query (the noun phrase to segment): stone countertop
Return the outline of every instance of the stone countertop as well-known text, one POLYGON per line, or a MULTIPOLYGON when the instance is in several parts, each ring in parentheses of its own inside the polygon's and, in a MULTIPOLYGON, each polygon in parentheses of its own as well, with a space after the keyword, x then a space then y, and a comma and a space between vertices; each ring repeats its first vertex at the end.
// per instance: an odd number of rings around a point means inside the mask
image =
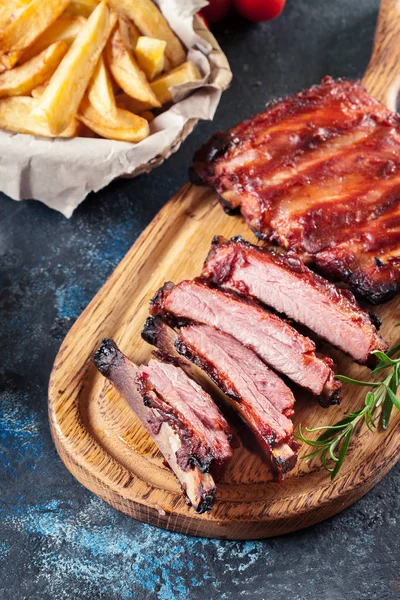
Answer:
POLYGON ((270 540, 242 542, 208 540, 173 534, 139 523, 115 511, 75 481, 60 461, 50 438, 47 416, 47 386, 51 367, 59 345, 70 327, 162 205, 185 182, 192 152, 217 129, 225 129, 262 108, 266 101, 305 88, 327 75, 361 77, 369 58, 379 0, 319 0, 288 0, 285 12, 277 21, 254 26, 232 18, 216 29, 216 35, 230 61, 234 75, 233 85, 223 96, 213 123, 201 123, 176 154, 150 175, 115 182, 101 192, 88 198, 70 220, 34 201, 15 202, 0 195, 0 346, 0 596, 2 600, 209 600, 220 599, 291 600, 393 600, 400 597, 399 550, 400 469, 398 465, 372 492, 340 515, 304 531, 270 540))

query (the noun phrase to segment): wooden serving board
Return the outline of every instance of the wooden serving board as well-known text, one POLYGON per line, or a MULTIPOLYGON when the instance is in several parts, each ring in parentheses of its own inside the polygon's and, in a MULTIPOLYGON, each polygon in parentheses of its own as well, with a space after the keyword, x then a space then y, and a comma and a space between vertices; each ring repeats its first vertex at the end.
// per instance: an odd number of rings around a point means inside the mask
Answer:
MULTIPOLYGON (((72 328, 61 347, 52 372, 49 393, 49 409, 52 434, 59 453, 66 466, 80 482, 117 509, 137 519, 174 531, 203 536, 237 539, 257 538, 285 533, 309 526, 342 510, 360 498, 384 476, 400 457, 400 414, 394 410, 391 424, 387 432, 371 433, 364 426, 356 436, 339 476, 332 482, 317 460, 310 464, 300 460, 281 485, 273 482, 267 467, 258 456, 243 447, 237 448, 223 481, 218 485, 218 499, 211 513, 200 515, 186 505, 174 474, 164 466, 162 457, 134 415, 115 390, 110 387, 91 362, 91 356, 104 337, 111 337, 133 361, 140 364, 149 358, 152 348, 141 339, 140 333, 148 313, 148 303, 155 290, 166 280, 178 281, 199 275, 213 235, 218 233, 228 237, 238 234, 255 241, 241 217, 229 217, 221 209, 214 192, 187 184, 166 205, 140 237, 109 279, 72 328)), ((340 407, 321 408, 313 398, 297 395, 295 423, 310 427, 333 422, 362 405, 365 389, 346 385, 340 407)), ((398 298, 376 310, 383 320, 382 333, 391 343, 395 342, 394 324, 400 320, 400 302, 398 298)), ((325 345, 324 350, 333 356, 341 373, 357 377, 368 376, 368 370, 353 364, 351 359, 325 345)), ((302 447, 300 456, 310 450, 302 447)))
MULTIPOLYGON (((239 234, 251 241, 255 241, 241 217, 229 217, 221 210, 214 192, 187 184, 171 199, 143 233, 107 282, 77 321, 62 344, 54 365, 49 388, 49 411, 52 434, 59 453, 66 466, 80 482, 117 509, 137 519, 174 531, 203 536, 236 539, 251 539, 287 533, 316 523, 339 512, 360 498, 380 480, 400 458, 400 413, 394 410, 389 430, 372 434, 365 426, 355 436, 342 470, 333 483, 316 459, 310 465, 301 459, 282 484, 272 483, 269 470, 259 457, 243 447, 237 448, 223 480, 218 486, 218 499, 212 512, 201 516, 185 505, 176 477, 163 463, 162 456, 126 404, 97 371, 90 358, 104 337, 113 337, 122 351, 138 364, 149 359, 152 348, 141 340, 140 333, 148 313, 148 301, 153 294, 167 279, 176 282, 199 275, 212 238, 216 233, 228 237, 239 234)), ((382 0, 372 57, 363 81, 371 94, 395 110, 399 85, 400 3, 394 0, 382 0)), ((334 422, 362 405, 365 389, 345 385, 341 406, 322 409, 312 398, 297 394, 295 424, 311 427, 334 422)), ((396 342, 394 324, 400 321, 400 299, 398 298, 376 310, 383 320, 382 334, 392 344, 396 342)), ((359 378, 369 377, 369 371, 354 364, 344 355, 325 345, 323 350, 335 359, 340 373, 359 378)), ((300 457, 308 452, 309 448, 301 448, 300 457)))

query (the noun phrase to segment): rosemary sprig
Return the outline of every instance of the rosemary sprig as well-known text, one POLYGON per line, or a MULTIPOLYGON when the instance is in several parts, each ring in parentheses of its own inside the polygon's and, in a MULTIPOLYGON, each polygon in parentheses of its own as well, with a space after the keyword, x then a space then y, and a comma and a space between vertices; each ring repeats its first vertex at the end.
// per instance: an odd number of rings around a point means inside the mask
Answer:
POLYGON ((400 399, 396 396, 400 381, 400 344, 397 344, 385 353, 378 351, 373 352, 377 357, 378 361, 376 366, 371 373, 373 378, 382 371, 387 371, 385 378, 380 381, 361 381, 339 375, 335 377, 343 382, 370 388, 366 393, 363 406, 359 409, 351 413, 333 425, 305 429, 309 433, 322 432, 315 440, 307 438, 303 435, 301 425, 299 425, 297 439, 316 449, 301 458, 308 460, 320 455, 322 465, 331 475, 331 479, 335 478, 343 464, 352 436, 358 426, 364 423, 371 432, 376 431, 377 427, 374 417, 375 412, 381 407, 379 427, 385 431, 388 427, 393 407, 400 411, 400 399))

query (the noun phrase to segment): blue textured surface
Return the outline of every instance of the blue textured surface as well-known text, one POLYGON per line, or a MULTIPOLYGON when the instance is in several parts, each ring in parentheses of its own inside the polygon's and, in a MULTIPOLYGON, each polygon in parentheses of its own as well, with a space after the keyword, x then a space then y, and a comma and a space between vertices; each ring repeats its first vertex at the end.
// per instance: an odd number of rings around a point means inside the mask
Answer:
POLYGON ((374 490, 347 511, 330 520, 305 531, 272 540, 242 543, 191 538, 158 530, 121 515, 78 484, 61 464, 51 441, 47 418, 47 385, 52 362, 66 332, 164 202, 185 182, 190 159, 196 147, 218 128, 224 129, 261 108, 265 101, 312 84, 326 74, 355 77, 361 75, 369 58, 378 2, 369 0, 360 3, 349 0, 290 0, 283 16, 275 22, 252 27, 233 20, 216 32, 236 74, 232 87, 224 96, 214 122, 201 124, 176 155, 152 174, 132 181, 119 181, 87 200, 69 221, 36 202, 17 203, 0 196, 0 348, 0 600, 156 600, 213 599, 292 600, 396 599, 400 597, 399 550, 400 468, 395 468, 374 490))

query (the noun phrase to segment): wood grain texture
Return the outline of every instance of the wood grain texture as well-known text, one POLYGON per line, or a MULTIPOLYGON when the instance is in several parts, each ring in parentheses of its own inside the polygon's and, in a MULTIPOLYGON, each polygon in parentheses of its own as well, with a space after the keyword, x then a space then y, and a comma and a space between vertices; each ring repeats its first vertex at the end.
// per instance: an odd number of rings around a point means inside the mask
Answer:
POLYGON ((397 103, 400 84, 400 0, 381 0, 381 2, 375 34, 373 50, 370 61, 362 81, 371 95, 384 104, 393 111, 397 111, 397 103))
MULTIPOLYGON (((308 464, 301 460, 281 485, 274 483, 266 466, 259 457, 243 447, 235 449, 233 459, 218 489, 218 500, 212 513, 199 516, 185 504, 176 478, 163 464, 162 456, 126 404, 97 371, 90 357, 104 337, 113 337, 122 351, 138 364, 149 359, 151 349, 139 336, 148 312, 148 303, 155 290, 166 280, 179 281, 199 274, 213 235, 242 235, 250 241, 255 241, 241 217, 228 217, 221 209, 213 190, 186 185, 169 201, 143 233, 107 282, 82 314, 63 342, 55 362, 49 386, 49 414, 52 434, 58 451, 66 466, 80 482, 117 509, 139 520, 174 531, 201 536, 236 539, 252 539, 282 534, 306 527, 334 515, 354 502, 380 481, 400 457, 400 414, 395 410, 387 432, 370 433, 364 426, 354 438, 346 461, 338 477, 332 482, 317 460, 308 464)), ((399 37, 398 1, 383 0, 373 54, 364 81, 371 93, 390 105, 397 76, 399 37)), ((345 385, 341 406, 324 409, 304 393, 297 393, 295 423, 310 427, 334 422, 362 405, 364 390, 345 385)), ((376 310, 383 320, 382 333, 390 343, 396 342, 394 324, 400 320, 400 302, 399 297, 376 310)), ((367 377, 369 372, 326 344, 320 347, 337 361, 338 372, 358 378, 367 377)), ((308 452, 308 448, 301 448, 300 457, 308 452)))
MULTIPOLYGON (((243 447, 238 448, 221 484, 215 509, 209 514, 200 516, 186 506, 175 477, 163 464, 162 457, 128 407, 91 364, 91 356, 103 337, 112 337, 126 354, 138 364, 149 359, 151 348, 139 336, 148 312, 148 302, 154 291, 167 279, 177 281, 198 275, 213 234, 217 232, 227 237, 240 234, 254 242, 242 218, 225 216, 214 193, 207 189, 186 185, 162 210, 141 236, 73 327, 63 343, 55 363, 50 382, 49 397, 50 422, 55 443, 64 463, 79 481, 116 508, 138 519, 175 531, 212 537, 255 538, 280 534, 306 527, 338 512, 362 496, 386 474, 399 458, 400 415, 396 412, 388 431, 372 434, 364 427, 355 439, 342 472, 333 483, 316 461, 310 464, 300 461, 282 484, 273 483, 268 469, 261 459, 243 447)), ((346 385, 342 405, 324 409, 305 394, 297 394, 295 425, 301 423, 310 427, 335 421, 362 404, 363 389, 346 385)), ((396 299, 377 310, 383 319, 383 335, 393 342, 394 323, 400 320, 400 300, 396 299)), ((323 349, 335 358, 340 372, 356 377, 366 376, 369 372, 324 344, 323 349)))

